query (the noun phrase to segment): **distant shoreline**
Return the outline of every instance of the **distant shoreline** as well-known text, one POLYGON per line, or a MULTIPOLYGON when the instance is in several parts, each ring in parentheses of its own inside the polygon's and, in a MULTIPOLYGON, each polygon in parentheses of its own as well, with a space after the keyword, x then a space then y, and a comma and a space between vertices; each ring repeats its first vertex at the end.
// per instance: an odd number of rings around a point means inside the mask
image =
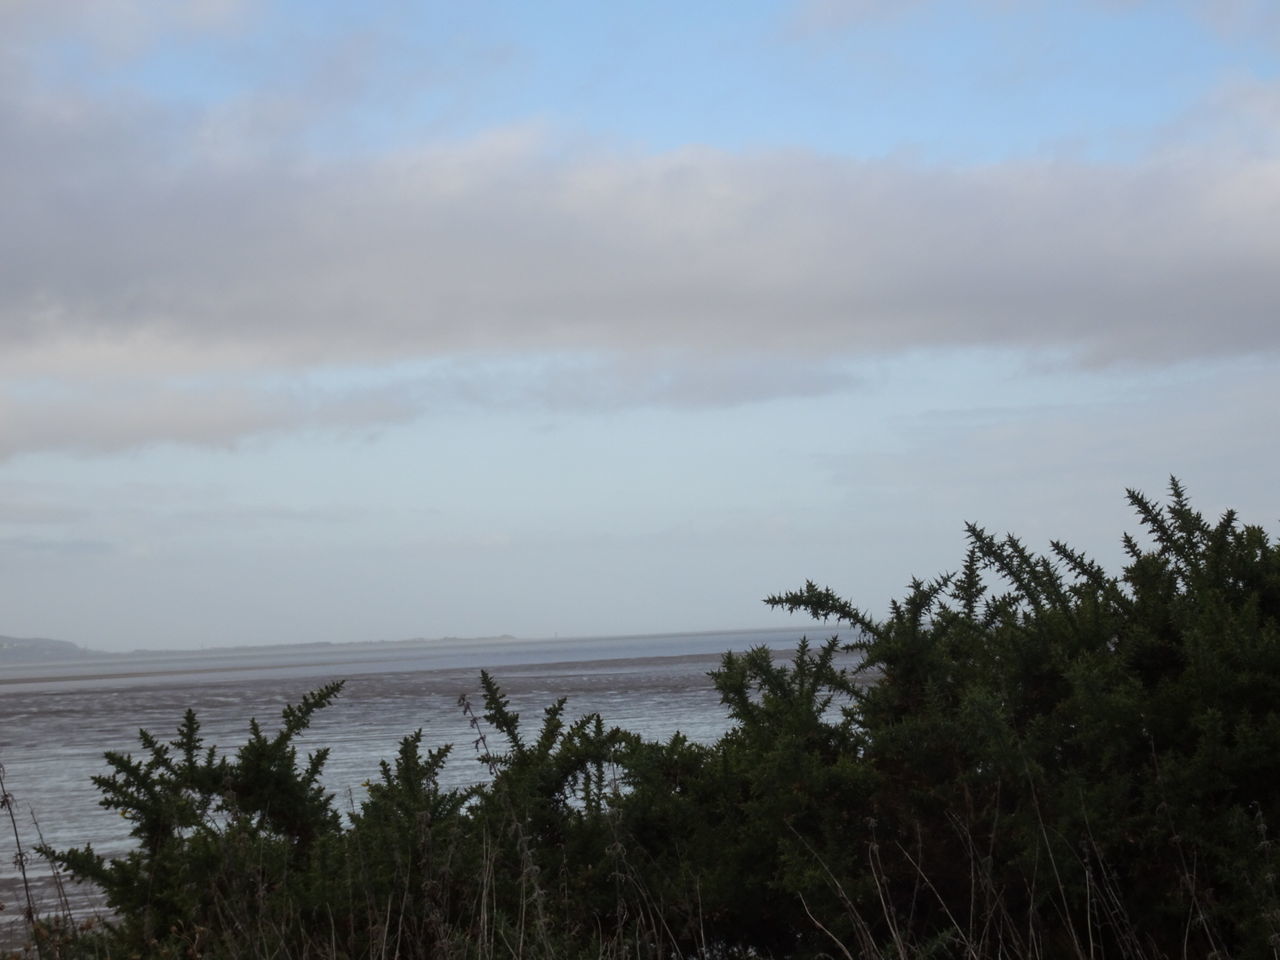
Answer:
POLYGON ((226 647, 189 651, 137 651, 126 654, 90 654, 44 662, 20 661, 1 662, 0 689, 11 691, 71 690, 107 687, 132 687, 181 682, 216 682, 257 679, 274 676, 354 677, 364 675, 445 670, 508 670, 538 666, 584 664, 633 659, 679 659, 689 657, 717 657, 730 649, 741 650, 758 645, 791 648, 805 632, 801 629, 756 629, 752 630, 566 638, 520 639, 509 636, 486 638, 454 638, 226 647))
MULTIPOLYGON (((124 672, 110 672, 69 676, 56 674, 18 678, 0 677, 0 686, 84 681, 88 682, 111 679, 123 680, 141 678, 171 679, 189 675, 207 675, 232 672, 262 674, 276 670, 285 671, 290 667, 271 665, 258 668, 234 666, 124 672)), ((671 663, 684 663, 717 659, 722 655, 718 653, 693 653, 680 655, 647 657, 615 657, 586 660, 539 661, 503 664, 506 671, 526 671, 531 668, 545 668, 552 676, 561 673, 567 668, 641 658, 644 662, 671 663)), ((308 666, 319 667, 348 665, 349 661, 316 662, 308 666)), ((423 667, 423 671, 459 669, 451 668, 423 667)))

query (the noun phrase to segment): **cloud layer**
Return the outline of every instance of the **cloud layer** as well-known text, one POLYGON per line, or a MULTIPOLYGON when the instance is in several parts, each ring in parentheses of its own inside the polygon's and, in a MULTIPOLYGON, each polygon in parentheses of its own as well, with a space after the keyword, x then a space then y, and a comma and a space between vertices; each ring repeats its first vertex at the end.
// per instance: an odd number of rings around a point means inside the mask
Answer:
POLYGON ((0 290, 0 348, 28 372, 73 362, 72 355, 136 344, 135 365, 171 371, 185 350, 193 367, 372 362, 466 351, 691 349, 856 352, 955 344, 1041 345, 1080 350, 1094 360, 1153 360, 1274 348, 1280 340, 1271 309, 1280 291, 1273 253, 1280 245, 1280 164, 1267 157, 1217 161, 1173 155, 1123 167, 1029 160, 964 170, 786 154, 740 156, 696 149, 659 155, 559 155, 537 136, 515 133, 372 160, 328 164, 205 163, 190 142, 185 163, 159 164, 148 158, 173 153, 145 124, 31 131, 32 116, 13 117, 10 103, 1 191, 12 198, 0 240, 7 281, 0 290))
MULTIPOLYGON (((1156 364, 1278 350, 1280 289, 1280 94, 1262 84, 1224 88, 1141 159, 1112 164, 1053 156, 958 166, 785 151, 732 152, 694 147, 657 153, 576 141, 533 124, 380 152, 316 152, 296 129, 262 124, 261 104, 185 110, 123 95, 104 99, 36 83, 10 49, 0 93, 0 193, 7 201, 0 233, 0 456, 46 448, 112 449, 160 440, 228 442, 249 433, 314 425, 390 422, 476 395, 580 409, 643 403, 708 405, 848 388, 844 361, 917 349, 991 347, 1066 355, 1086 364, 1156 364), (393 379, 376 391, 282 393, 273 377, 310 371, 442 363, 461 364, 462 373, 393 379), (481 368, 495 359, 525 365, 519 375, 495 380, 481 368)), ((187 29, 236 22, 238 4, 207 2, 187 29)))

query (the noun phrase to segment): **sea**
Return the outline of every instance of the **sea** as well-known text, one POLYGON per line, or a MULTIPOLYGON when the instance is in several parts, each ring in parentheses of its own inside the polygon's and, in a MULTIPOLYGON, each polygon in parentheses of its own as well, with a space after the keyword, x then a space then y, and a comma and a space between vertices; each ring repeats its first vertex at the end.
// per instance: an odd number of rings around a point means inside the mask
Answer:
MULTIPOLYGON (((402 738, 421 728, 424 750, 453 745, 440 782, 446 787, 471 785, 487 778, 480 732, 499 753, 502 739, 494 730, 471 725, 464 703, 478 716, 484 712, 479 680, 481 668, 493 675, 530 733, 539 729, 545 709, 559 698, 567 697, 566 719, 599 712, 605 722, 662 741, 678 732, 694 741, 713 742, 731 725, 708 674, 726 653, 764 645, 784 657, 806 633, 815 642, 832 632, 819 627, 564 639, 462 638, 345 644, 313 644, 90 656, 49 663, 0 664, 0 762, 10 802, 0 821, 0 951, 22 936, 17 924, 25 899, 16 862, 20 854, 42 840, 57 849, 91 843, 101 854, 122 854, 130 848, 129 823, 101 806, 91 776, 108 772, 104 752, 141 754, 139 729, 170 740, 188 707, 196 711, 206 743, 231 752, 245 740, 254 717, 268 734, 278 727, 282 709, 327 682, 345 681, 339 699, 318 713, 298 744, 300 753, 330 747, 323 780, 340 810, 358 809, 369 781, 379 778, 380 760, 392 761, 402 738)), ((34 898, 43 912, 56 912, 57 893, 47 866, 34 858, 26 861, 34 898)), ((70 886, 67 895, 77 916, 99 905, 94 890, 70 886)))

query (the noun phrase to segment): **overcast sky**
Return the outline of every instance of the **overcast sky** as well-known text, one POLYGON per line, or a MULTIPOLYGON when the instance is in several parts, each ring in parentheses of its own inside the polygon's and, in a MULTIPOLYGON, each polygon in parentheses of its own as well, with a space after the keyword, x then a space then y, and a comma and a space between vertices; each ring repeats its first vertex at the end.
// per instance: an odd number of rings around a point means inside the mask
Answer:
POLYGON ((1117 567, 1121 532, 1136 529, 1124 488, 1160 495, 1175 473, 1207 514, 1230 508, 1276 532, 1280 443, 1280 8, 1270 0, 745 0, 732 3, 274 2, 246 0, 9 0, 0 3, 0 635, 53 636, 104 649, 511 633, 534 637, 768 626, 789 622, 760 599, 814 578, 877 613, 912 579, 955 568, 964 555, 964 521, 1019 534, 1037 550, 1059 537, 1117 567))

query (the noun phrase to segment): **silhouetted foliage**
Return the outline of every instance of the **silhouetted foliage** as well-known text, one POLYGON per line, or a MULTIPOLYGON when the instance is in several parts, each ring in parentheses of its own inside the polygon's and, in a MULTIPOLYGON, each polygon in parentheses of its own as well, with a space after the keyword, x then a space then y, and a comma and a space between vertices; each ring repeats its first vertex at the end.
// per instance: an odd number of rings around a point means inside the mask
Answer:
POLYGON ((471 790, 442 790, 437 780, 451 748, 422 752, 422 730, 411 733, 345 822, 319 784, 326 750, 299 760, 294 741, 341 687, 329 685, 286 710, 273 737, 251 722, 249 740, 230 757, 205 747, 190 711, 170 742, 141 731, 142 758, 108 753, 110 773, 95 778, 104 803, 130 819, 138 846, 123 858, 104 859, 88 848, 46 854, 107 893, 115 925, 64 946, 145 956, 494 957, 966 956, 1272 957, 1280 936, 1276 854, 1266 832, 1280 817, 1280 552, 1259 527, 1241 525, 1232 512, 1209 524, 1174 480, 1165 505, 1128 493, 1150 542, 1124 537, 1129 562, 1117 577, 1059 541, 1044 555, 970 525, 966 557, 957 572, 914 583, 880 620, 814 583, 766 602, 833 622, 838 633, 816 646, 803 639, 788 662, 764 648, 726 654, 711 678, 733 725, 715 744, 646 741, 592 714, 569 721, 561 699, 527 730, 492 676, 481 673, 482 714, 463 702, 491 780, 471 790))

